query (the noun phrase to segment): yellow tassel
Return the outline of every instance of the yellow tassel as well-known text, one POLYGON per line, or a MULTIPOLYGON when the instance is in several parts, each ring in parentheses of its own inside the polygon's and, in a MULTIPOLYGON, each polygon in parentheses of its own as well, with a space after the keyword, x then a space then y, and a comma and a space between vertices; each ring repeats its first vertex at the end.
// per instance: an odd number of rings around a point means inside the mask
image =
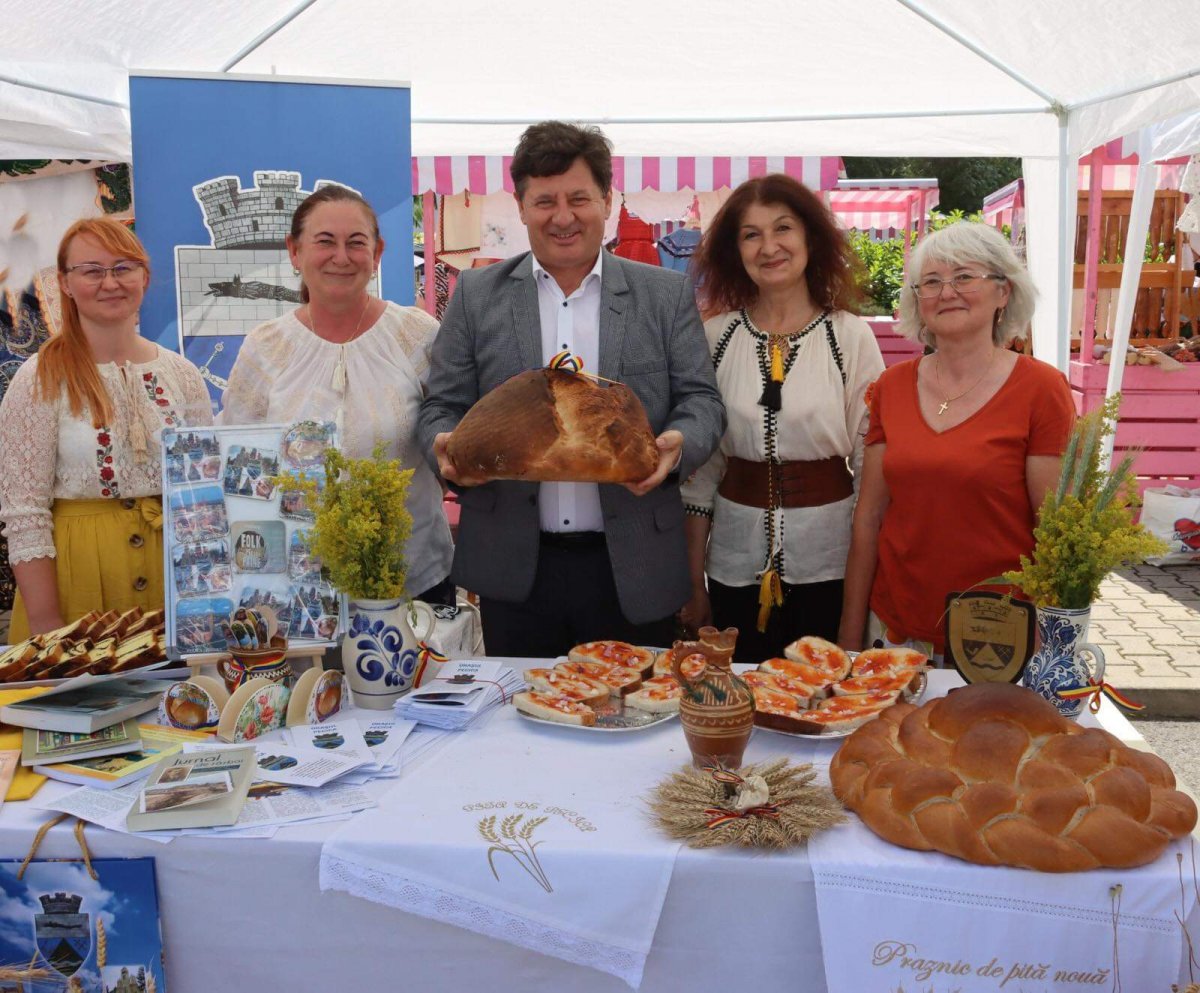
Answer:
POLYGON ((773 607, 782 605, 783 599, 781 582, 777 572, 771 567, 763 575, 760 587, 759 604, 760 608, 757 625, 759 632, 765 632, 770 613, 773 607))
POLYGON ((771 350, 771 363, 770 376, 772 381, 776 383, 782 383, 784 380, 783 357, 782 348, 776 343, 772 343, 771 350))

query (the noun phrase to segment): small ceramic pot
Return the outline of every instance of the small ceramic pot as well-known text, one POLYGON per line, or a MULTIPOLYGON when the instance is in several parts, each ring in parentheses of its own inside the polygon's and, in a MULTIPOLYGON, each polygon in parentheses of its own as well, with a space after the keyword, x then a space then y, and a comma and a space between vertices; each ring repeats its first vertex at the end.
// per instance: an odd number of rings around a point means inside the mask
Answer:
POLYGON ((737 633, 735 627, 722 631, 707 627, 700 630, 698 642, 676 642, 672 650, 672 669, 681 686, 680 719, 695 767, 720 766, 727 769, 738 769, 753 729, 754 709, 753 692, 743 680, 732 672, 730 665, 737 633), (702 659, 704 666, 697 674, 696 666, 702 659))
POLYGON ((257 652, 237 652, 218 660, 216 667, 230 694, 250 679, 261 677, 290 686, 293 673, 290 662, 284 658, 284 650, 269 650, 257 652))

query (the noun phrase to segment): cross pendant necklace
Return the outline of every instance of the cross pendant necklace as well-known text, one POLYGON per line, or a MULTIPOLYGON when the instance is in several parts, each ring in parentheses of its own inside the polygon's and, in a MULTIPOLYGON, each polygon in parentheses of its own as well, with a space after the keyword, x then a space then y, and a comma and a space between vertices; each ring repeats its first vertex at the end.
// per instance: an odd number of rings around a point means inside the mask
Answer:
POLYGON ((938 416, 944 414, 951 403, 965 396, 977 387, 986 376, 995 357, 997 349, 993 347, 987 363, 982 373, 967 389, 952 397, 947 396, 941 386, 940 379, 940 365, 939 356, 935 354, 934 359, 934 374, 938 390, 943 395, 937 412, 938 416))

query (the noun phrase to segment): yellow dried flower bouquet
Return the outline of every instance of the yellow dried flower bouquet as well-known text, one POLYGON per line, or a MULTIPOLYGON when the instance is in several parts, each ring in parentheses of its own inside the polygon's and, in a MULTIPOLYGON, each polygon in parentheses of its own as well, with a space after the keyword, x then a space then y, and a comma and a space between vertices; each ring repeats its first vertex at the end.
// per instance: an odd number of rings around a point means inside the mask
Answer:
POLYGON ((1115 568, 1144 561, 1148 556, 1165 553, 1163 543, 1136 522, 1130 505, 1137 493, 1133 465, 1135 454, 1126 453, 1114 467, 1101 465, 1102 440, 1114 430, 1120 403, 1119 394, 1109 398, 1103 406, 1079 418, 1071 434, 1057 487, 1047 494, 1039 513, 1032 560, 1022 555, 1019 569, 1005 573, 1003 579, 1018 586, 1036 606, 1080 609, 1089 607, 1097 596, 1103 578, 1115 568))
POLYGON ((284 489, 303 491, 307 505, 316 513, 311 532, 311 547, 335 587, 353 600, 387 600, 403 596, 406 576, 404 549, 412 530, 412 519, 405 503, 413 471, 401 469, 399 460, 385 460, 382 445, 378 445, 370 459, 349 459, 337 448, 328 449, 325 458, 325 483, 322 488, 315 479, 288 473, 279 478, 284 489))

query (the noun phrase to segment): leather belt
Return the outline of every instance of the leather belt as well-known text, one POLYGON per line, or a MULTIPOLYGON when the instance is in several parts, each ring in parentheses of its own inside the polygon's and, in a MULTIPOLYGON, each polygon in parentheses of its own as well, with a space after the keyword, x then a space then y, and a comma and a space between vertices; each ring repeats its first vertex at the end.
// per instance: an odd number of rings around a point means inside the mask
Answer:
POLYGON ((853 494, 853 479, 844 458, 836 456, 821 460, 772 463, 746 460, 735 457, 728 458, 726 471, 717 491, 727 500, 747 506, 769 509, 772 489, 770 475, 776 472, 774 490, 778 497, 777 506, 788 508, 819 506, 841 501, 853 494))
POLYGON ((606 543, 605 532, 595 531, 563 532, 553 532, 541 531, 540 536, 540 544, 545 547, 573 550, 581 550, 604 547, 606 543))

